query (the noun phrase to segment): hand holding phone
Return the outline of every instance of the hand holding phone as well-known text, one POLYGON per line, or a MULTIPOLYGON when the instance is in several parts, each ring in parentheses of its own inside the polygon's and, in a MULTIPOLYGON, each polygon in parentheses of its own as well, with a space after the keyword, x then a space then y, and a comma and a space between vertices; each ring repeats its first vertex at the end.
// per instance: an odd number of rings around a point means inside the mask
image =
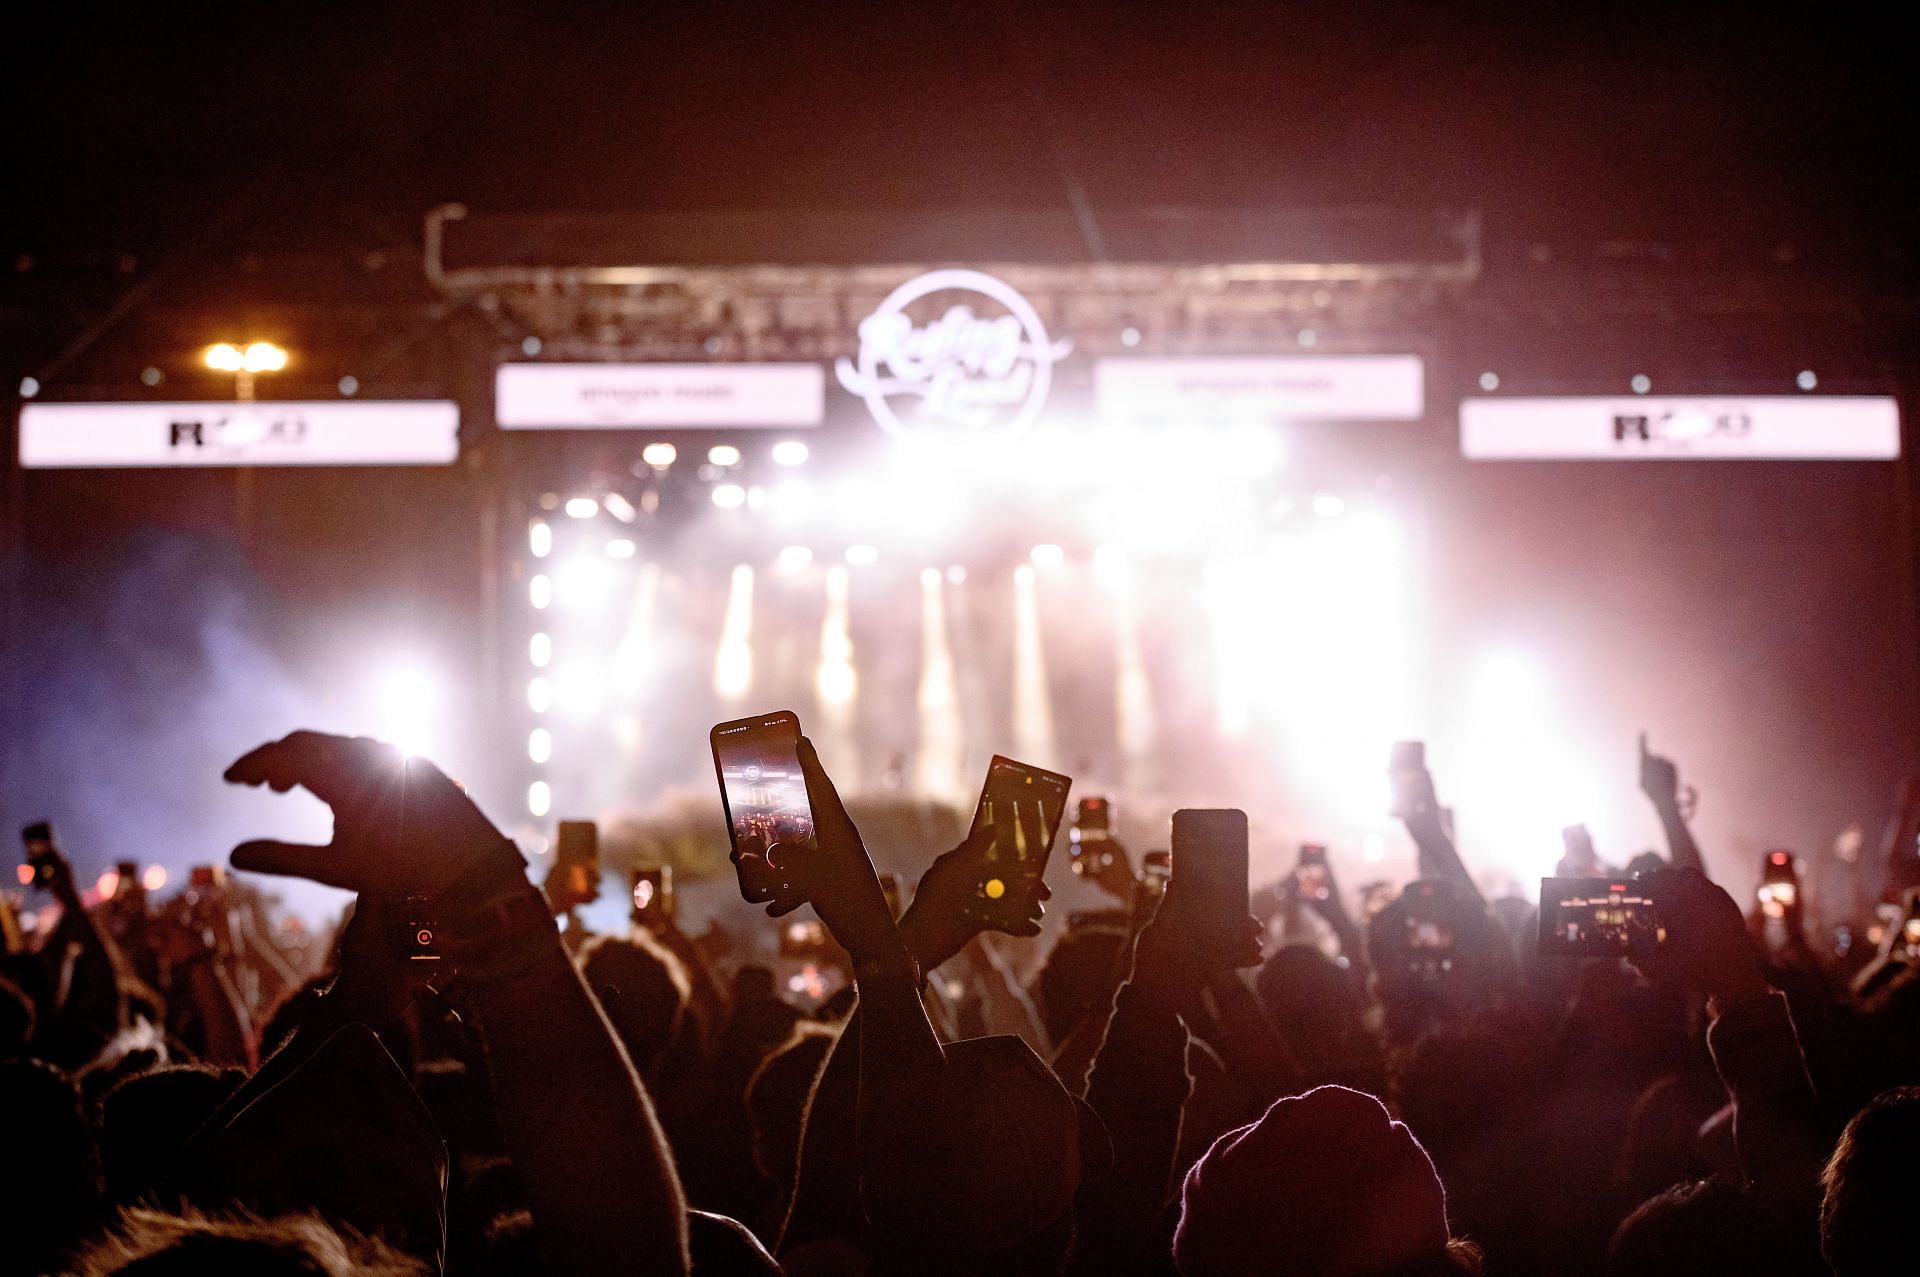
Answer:
POLYGON ((797 716, 788 710, 715 725, 709 735, 727 821, 731 852, 743 898, 750 903, 770 905, 769 913, 777 915, 797 907, 805 898, 795 886, 793 871, 797 861, 817 849, 814 813, 799 755, 801 734, 797 716))
POLYGON ((1325 845, 1307 843, 1300 846, 1299 860, 1294 873, 1294 886, 1297 897, 1311 905, 1330 901, 1332 894, 1332 878, 1325 845))
POLYGON ((591 903, 599 897, 600 869, 597 826, 593 821, 563 820, 558 823, 555 842, 555 862, 544 883, 544 892, 555 911, 566 911, 591 903))
POLYGON ((1248 827, 1245 813, 1236 809, 1182 809, 1173 813, 1168 890, 1163 907, 1183 922, 1194 956, 1210 973, 1245 966, 1258 965, 1260 924, 1250 914, 1248 827))
POLYGON ((990 762, 969 834, 991 829, 992 837, 970 909, 985 928, 1027 927, 1064 809, 1071 782, 1066 776, 997 755, 990 762))
POLYGON ((1390 789, 1389 814, 1403 821, 1413 821, 1433 818, 1437 813, 1438 805, 1432 778, 1427 769, 1423 741, 1403 741, 1393 744, 1390 754, 1388 770, 1390 789))
POLYGON ((633 922, 643 925, 671 923, 675 908, 671 866, 657 866, 632 870, 630 888, 632 905, 630 917, 633 922))
POLYGON ((1645 887, 1623 878, 1548 877, 1541 880, 1537 943, 1541 953, 1577 957, 1631 957, 1651 954, 1667 941, 1667 925, 1645 887))
POLYGON ((1757 891, 1757 904, 1762 917, 1768 920, 1782 921, 1799 916, 1801 903, 1799 878, 1792 854, 1783 850, 1769 851, 1763 856, 1761 881, 1757 891))
POLYGON ((31 885, 44 890, 54 890, 65 881, 70 884, 71 873, 64 858, 57 849, 50 823, 45 821, 39 821, 24 827, 21 834, 27 866, 31 869, 31 885))

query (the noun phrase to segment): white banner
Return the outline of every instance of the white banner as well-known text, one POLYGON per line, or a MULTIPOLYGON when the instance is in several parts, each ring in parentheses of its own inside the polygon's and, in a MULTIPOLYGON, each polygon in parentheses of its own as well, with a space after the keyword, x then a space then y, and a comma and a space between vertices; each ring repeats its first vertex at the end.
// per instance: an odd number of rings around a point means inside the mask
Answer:
POLYGON ((1304 420, 1308 421, 1415 420, 1424 413, 1423 362, 1415 355, 1332 355, 1291 357, 1161 358, 1109 358, 1098 360, 1095 370, 1096 411, 1104 421, 1163 421, 1304 420))
POLYGON ((29 403, 20 408, 19 455, 23 468, 71 468, 209 466, 434 465, 453 463, 458 457, 458 407, 451 401, 354 401, 298 402, 203 402, 29 403))
POLYGON ((1460 405, 1461 454, 1468 459, 1897 459, 1901 452, 1898 406, 1891 396, 1757 396, 1466 398, 1460 405))
POLYGON ((496 424, 505 429, 740 427, 818 427, 824 416, 825 373, 821 365, 806 363, 756 364, 688 363, 508 363, 496 370, 496 424))

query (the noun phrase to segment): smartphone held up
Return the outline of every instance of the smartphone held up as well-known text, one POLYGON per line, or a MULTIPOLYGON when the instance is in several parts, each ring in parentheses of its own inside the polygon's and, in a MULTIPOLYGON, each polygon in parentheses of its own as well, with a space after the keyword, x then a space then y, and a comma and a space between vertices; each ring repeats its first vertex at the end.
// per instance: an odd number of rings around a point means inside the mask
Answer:
POLYGON ((1042 879, 1064 811, 1072 780, 1063 775, 997 755, 991 760, 969 833, 991 826, 994 835, 974 908, 982 917, 995 918, 1018 912, 1023 921, 1033 885, 1042 879))
POLYGON ((1651 952, 1666 942, 1667 928, 1650 896, 1630 879, 1550 877, 1541 881, 1538 932, 1540 953, 1578 957, 1631 957, 1651 952))
POLYGON ((1181 911, 1197 920, 1197 946, 1209 961, 1227 961, 1237 965, 1239 952, 1244 948, 1250 914, 1248 824, 1245 812, 1235 809, 1181 809, 1172 816, 1169 890, 1179 893, 1181 911))
POLYGON ((728 825, 731 853, 743 898, 750 903, 795 904, 790 872, 795 858, 809 854, 815 843, 814 818, 798 753, 801 732, 797 717, 792 711, 781 711, 720 724, 712 728, 710 740, 728 825))

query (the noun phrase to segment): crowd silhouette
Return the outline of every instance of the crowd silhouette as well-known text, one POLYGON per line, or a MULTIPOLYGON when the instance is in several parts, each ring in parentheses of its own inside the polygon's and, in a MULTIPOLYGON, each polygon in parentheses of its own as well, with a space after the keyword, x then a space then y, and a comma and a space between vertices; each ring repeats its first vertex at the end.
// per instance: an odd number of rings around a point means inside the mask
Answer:
POLYGON ((1564 955, 1540 944, 1534 905, 1483 896, 1422 760, 1399 761, 1400 814, 1420 854, 1416 881, 1354 897, 1319 855, 1225 911, 1175 853, 1150 867, 1111 841, 1079 866, 1111 901, 1041 940, 1046 883, 1017 876, 994 910, 976 907, 995 841, 989 824, 950 849, 922 848, 923 875, 900 910, 810 742, 797 746, 814 832, 771 913, 811 906, 844 987, 803 1005, 735 936, 685 933, 669 908, 637 909, 630 932, 590 936, 557 922, 573 901, 535 885, 519 850, 438 767, 375 741, 298 731, 234 762, 229 782, 314 793, 334 814, 330 844, 242 843, 234 869, 309 879, 355 893, 337 935, 291 943, 252 880, 203 871, 163 902, 123 871, 97 902, 84 897, 50 827, 33 826, 0 974, 0 1091, 9 1119, 0 1271, 35 1274, 790 1274, 1135 1274, 1414 1277, 1425 1274, 1864 1274, 1914 1271, 1904 1214, 1920 1180, 1920 781, 1904 787, 1880 847, 1861 852, 1852 883, 1811 900, 1785 859, 1749 908, 1707 877, 1677 766, 1640 744, 1640 781, 1668 843, 1617 870, 1571 838, 1561 876, 1627 880, 1658 909, 1659 939, 1614 956, 1564 955))

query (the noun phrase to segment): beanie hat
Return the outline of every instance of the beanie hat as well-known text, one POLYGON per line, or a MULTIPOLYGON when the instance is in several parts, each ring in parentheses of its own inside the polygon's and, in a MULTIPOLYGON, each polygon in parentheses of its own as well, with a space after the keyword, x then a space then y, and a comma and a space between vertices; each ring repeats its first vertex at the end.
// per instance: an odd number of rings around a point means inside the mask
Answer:
POLYGON ((1173 1256, 1181 1277, 1228 1277, 1256 1273, 1287 1273, 1307 1277, 1362 1277, 1444 1254, 1449 1238, 1443 1186, 1425 1150, 1404 1124, 1394 1120, 1376 1097, 1339 1086, 1322 1086, 1300 1096, 1278 1099, 1258 1121, 1222 1135, 1186 1176, 1173 1256))

